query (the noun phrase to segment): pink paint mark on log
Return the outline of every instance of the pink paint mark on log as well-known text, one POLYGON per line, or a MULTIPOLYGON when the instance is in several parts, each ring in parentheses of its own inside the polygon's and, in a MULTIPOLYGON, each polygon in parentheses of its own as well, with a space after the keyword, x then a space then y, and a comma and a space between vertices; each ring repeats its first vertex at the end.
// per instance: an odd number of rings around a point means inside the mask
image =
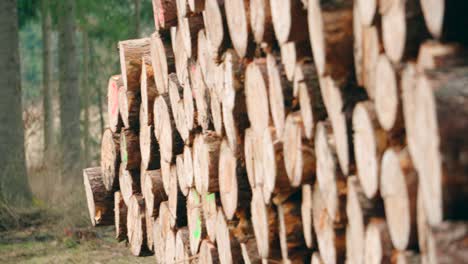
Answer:
POLYGON ((166 23, 164 23, 165 21, 164 16, 164 12, 161 0, 159 2, 159 9, 158 16, 160 25, 164 25, 166 23))
POLYGON ((111 113, 114 115, 116 115, 118 110, 118 88, 115 82, 113 83, 112 84, 112 91, 111 98, 113 103, 111 107, 111 113))

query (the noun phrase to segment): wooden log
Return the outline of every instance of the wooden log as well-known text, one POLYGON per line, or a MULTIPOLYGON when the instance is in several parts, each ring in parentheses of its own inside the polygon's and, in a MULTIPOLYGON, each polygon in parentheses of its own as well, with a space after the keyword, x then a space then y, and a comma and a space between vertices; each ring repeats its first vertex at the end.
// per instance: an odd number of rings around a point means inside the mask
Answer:
POLYGON ((227 263, 225 264, 234 263, 242 263, 242 252, 240 243, 231 231, 226 220, 222 209, 219 209, 217 214, 216 223, 216 231, 215 233, 216 237, 216 241, 219 259, 221 263, 227 263))
POLYGON ((428 263, 461 263, 465 262, 468 256, 466 242, 468 238, 468 226, 467 222, 444 222, 439 225, 431 228, 428 234, 428 263))
POLYGON ((167 233, 165 245, 165 263, 175 263, 176 253, 176 245, 175 234, 173 230, 169 230, 169 232, 167 233))
POLYGON ((113 194, 112 192, 108 192, 104 186, 102 179, 102 171, 100 167, 95 167, 93 168, 88 168, 83 170, 83 177, 89 213, 90 218, 93 226, 101 226, 110 225, 114 224, 114 211, 112 210, 113 194))
POLYGON ((240 151, 242 154, 244 134, 246 128, 250 126, 247 114, 247 110, 245 93, 243 80, 242 77, 245 71, 245 68, 239 58, 232 49, 225 52, 223 61, 224 67, 224 91, 222 97, 222 116, 226 137, 230 147, 235 152, 240 151))
POLYGON ((313 55, 317 70, 320 75, 328 74, 335 80, 347 80, 352 72, 348 70, 353 68, 353 53, 352 49, 353 45, 352 10, 352 1, 342 1, 338 2, 328 1, 326 5, 323 1, 310 0, 308 6, 308 22, 309 32, 313 55))
POLYGON ((216 242, 216 225, 217 211, 221 204, 220 198, 218 193, 212 193, 206 192, 201 194, 201 201, 202 211, 208 239, 213 242, 216 242))
POLYGON ((417 66, 419 71, 434 69, 442 67, 446 67, 461 66, 466 64, 466 60, 468 54, 466 49, 458 43, 442 43, 435 41, 430 40, 421 44, 418 55, 417 60, 417 66))
POLYGON ((317 159, 317 165, 316 172, 318 185, 329 216, 334 222, 343 223, 346 219, 346 213, 345 209, 346 203, 346 193, 347 191, 345 177, 341 172, 338 164, 338 160, 333 139, 333 133, 330 122, 319 122, 317 125, 315 139, 315 155, 317 159))
POLYGON ((154 113, 154 127, 156 139, 158 140, 160 147, 161 159, 167 162, 171 162, 173 158, 177 155, 182 153, 184 144, 182 139, 179 133, 175 129, 175 125, 174 114, 170 107, 169 99, 167 95, 161 95, 156 98, 153 109, 154 113))
POLYGON ((177 25, 177 7, 175 1, 171 0, 152 0, 154 17, 156 31, 167 30, 171 27, 177 25))
POLYGON ((216 247, 213 243, 208 240, 204 239, 206 240, 203 240, 200 247, 199 260, 200 263, 213 264, 217 264, 221 263, 219 257, 216 247))
POLYGON ((388 140, 387 135, 378 123, 374 106, 371 102, 367 101, 368 102, 362 102, 357 104, 353 112, 354 150, 356 162, 356 167, 358 172, 358 176, 365 194, 370 199, 376 196, 378 192, 379 172, 380 172, 379 163, 384 151, 388 145, 388 140))
POLYGON ((270 0, 250 0, 250 24, 255 41, 258 45, 264 42, 269 43, 273 42, 275 39, 274 31, 270 6, 270 0))
POLYGON ((129 205, 130 197, 134 194, 142 193, 141 192, 140 174, 139 170, 127 170, 123 164, 121 164, 119 171, 119 185, 123 200, 124 200, 128 208, 129 205))
POLYGON ((153 69, 157 74, 154 74, 154 79, 156 87, 158 94, 163 94, 168 92, 168 73, 174 71, 174 55, 171 48, 166 46, 158 33, 151 34, 151 44, 150 48, 151 54, 151 62, 153 69))
POLYGON ((185 264, 189 264, 191 259, 191 257, 189 245, 189 235, 190 237, 189 231, 187 227, 183 227, 179 229, 178 229, 176 233, 175 248, 175 262, 178 263, 185 264))
MULTIPOLYGON (((222 109, 221 100, 222 100, 221 96, 218 94, 216 90, 212 89, 210 92, 210 106, 212 121, 214 128, 214 130, 218 136, 222 136, 223 134, 223 128, 222 109)), ((214 72, 213 75, 215 75, 214 72)), ((220 73, 215 73, 218 74, 220 73)))
POLYGON ((417 248, 416 213, 417 201, 417 192, 418 184, 417 173, 413 165, 407 149, 399 150, 393 148, 386 150, 382 158, 381 169, 380 191, 384 202, 386 219, 393 246, 399 250, 412 249, 417 248))
POLYGON ((423 196, 420 184, 418 189, 417 196, 417 212, 416 214, 417 226, 418 246, 422 256, 426 260, 428 256, 428 249, 427 240, 429 230, 429 226, 427 222, 426 212, 425 212, 423 196))
POLYGON ((179 154, 176 158, 176 167, 177 181, 180 192, 184 195, 182 196, 187 196, 190 186, 187 185, 186 180, 186 176, 184 175, 185 171, 185 167, 183 158, 183 154, 179 154))
POLYGON ((363 41, 363 57, 362 61, 363 65, 363 79, 362 81, 368 95, 371 99, 375 98, 376 72, 376 67, 378 60, 379 56, 383 51, 383 46, 381 42, 381 36, 379 35, 378 26, 376 25, 372 25, 374 26, 364 27, 362 35, 363 41))
POLYGON ((244 157, 246 168, 249 183, 251 187, 252 188, 256 187, 256 181, 257 183, 255 172, 255 158, 254 151, 257 149, 255 148, 256 138, 253 129, 249 128, 248 127, 245 131, 244 144, 244 157))
POLYGON ((348 191, 347 198, 346 211, 348 218, 347 245, 347 252, 349 261, 353 263, 364 263, 365 238, 365 229, 372 217, 384 217, 384 210, 383 203, 380 198, 368 199, 364 193, 357 177, 355 176, 349 176, 347 182, 348 191))
POLYGON ((228 32, 226 17, 224 6, 224 1, 214 0, 205 0, 205 8, 203 12, 203 17, 206 33, 206 37, 211 42, 211 46, 207 48, 211 49, 213 56, 217 58, 219 54, 220 56, 230 44, 230 38, 228 32))
POLYGON ((281 64, 277 60, 273 54, 268 54, 266 59, 267 63, 268 85, 268 98, 270 105, 271 117, 277 133, 280 138, 282 137, 284 129, 285 123, 285 117, 292 107, 292 98, 293 90, 292 83, 287 80, 285 71, 281 64))
POLYGON ((382 28, 382 39, 386 54, 392 62, 397 63, 404 59, 415 58, 418 52, 421 42, 429 37, 429 35, 423 19, 420 1, 407 1, 403 2, 397 1, 388 1, 390 4, 382 14, 381 24, 382 28))
POLYGON ((468 142, 464 138, 468 130, 468 108, 468 97, 465 91, 465 87, 468 80, 467 76, 468 67, 456 67, 454 68, 443 68, 422 74, 418 79, 416 87, 416 110, 419 116, 416 122, 416 135, 411 135, 417 138, 417 151, 413 157, 421 179, 421 184, 427 218, 430 225, 435 225, 447 219, 466 219, 468 210, 465 201, 468 193, 467 186, 467 179, 464 175, 468 168, 468 163, 462 159, 468 142))
POLYGON ((373 218, 369 223, 366 229, 365 248, 365 263, 391 263, 392 245, 387 225, 384 219, 380 218, 373 218))
POLYGON ((285 156, 283 144, 273 128, 267 128, 260 136, 259 142, 253 146, 258 150, 255 154, 255 162, 260 164, 260 172, 255 175, 263 175, 261 180, 257 181, 259 187, 262 186, 263 191, 264 203, 269 204, 272 197, 275 204, 280 204, 298 189, 291 187, 285 164, 285 156))
POLYGON ((189 235, 190 246, 190 250, 192 255, 196 255, 198 253, 199 249, 202 239, 207 236, 206 232, 206 227, 204 223, 204 220, 202 216, 202 208, 201 199, 199 194, 195 188, 191 188, 187 197, 187 224, 190 236, 189 235))
POLYGON ((124 166, 125 169, 130 170, 136 170, 140 168, 141 164, 141 155, 140 148, 139 137, 138 133, 133 130, 127 129, 122 130, 120 137, 120 144, 121 162, 124 166))
POLYGON ((257 263, 261 263, 261 260, 258 253, 257 246, 255 238, 252 238, 245 242, 246 243, 241 243, 241 247, 242 255, 244 263, 248 264, 257 263))
POLYGON ((183 92, 183 86, 179 82, 176 74, 172 73, 169 76, 169 96, 170 106, 174 119, 175 126, 182 140, 185 142, 189 140, 189 130, 187 124, 183 101, 181 96, 183 92))
POLYGON ((152 125, 154 120, 153 116, 153 112, 151 108, 154 104, 154 100, 158 94, 158 92, 155 85, 153 67, 145 63, 144 58, 142 58, 142 65, 140 93, 141 97, 140 114, 140 126, 147 125, 152 125))
POLYGON ((339 263, 343 263, 345 259, 345 247, 346 249, 345 229, 344 225, 340 224, 335 225, 333 221, 326 210, 324 200, 322 199, 323 195, 320 191, 317 183, 314 188, 312 197, 313 219, 315 233, 316 231, 318 247, 324 264, 339 263))
POLYGON ((256 188, 251 192, 253 193, 251 205, 251 218, 259 254, 261 258, 265 258, 271 260, 281 260, 281 251, 279 241, 278 232, 277 211, 271 206, 265 205, 261 188, 256 188))
POLYGON ((193 163, 192 148, 188 147, 190 146, 185 146, 184 149, 183 156, 184 164, 184 168, 183 177, 185 178, 184 183, 185 181, 186 186, 191 187, 189 188, 194 187, 194 180, 193 163))
POLYGON ((402 65, 393 66, 389 59, 386 55, 382 54, 379 57, 377 64, 376 75, 376 79, 379 80, 375 85, 375 109, 378 120, 383 129, 390 132, 397 133, 404 128, 403 122, 403 117, 401 100, 399 95, 400 93, 400 85, 401 71, 404 66, 402 65))
POLYGON ((168 197, 168 206, 171 217, 171 228, 186 226, 187 224, 187 217, 186 200, 184 196, 180 191, 178 187, 177 178, 176 166, 172 164, 171 169, 171 174, 169 190, 168 197))
POLYGON ((263 59, 255 59, 252 63, 248 64, 245 75, 245 88, 247 111, 250 123, 252 128, 256 133, 260 133, 267 128, 270 122, 268 97, 267 90, 267 83, 268 79, 266 61, 263 59))
POLYGON ((142 180, 144 183, 141 188, 141 192, 145 200, 147 214, 155 219, 159 216, 159 209, 161 202, 166 201, 168 198, 163 187, 161 171, 159 170, 146 170, 142 176, 145 180, 142 180))
POLYGON ((226 0, 224 4, 225 11, 227 23, 232 44, 237 53, 239 57, 252 56, 255 49, 255 46, 253 40, 253 36, 249 21, 250 15, 250 1, 245 0, 241 1, 235 0, 226 0))
POLYGON ((364 27, 361 21, 361 17, 359 7, 357 3, 353 5, 353 41, 354 39, 353 47, 354 63, 354 67, 356 79, 358 86, 364 86, 364 78, 365 80, 364 71, 364 64, 363 60, 364 54, 364 42, 363 38, 364 27))
MULTIPOLYGON (((178 76, 174 73, 170 73, 168 77, 169 79, 168 84, 169 84, 168 88, 169 88, 168 92, 170 105, 167 107, 170 107, 175 112, 175 109, 177 109, 178 102, 182 99, 183 89, 183 88, 177 77, 178 76)), ((177 115, 174 112, 174 117, 177 115)))
POLYGON ((164 263, 165 253, 165 238, 163 238, 163 235, 161 223, 161 219, 159 217, 154 220, 153 225, 153 231, 154 245, 153 245, 155 259, 157 264, 162 264, 164 263))
POLYGON ((313 228, 312 205, 312 185, 308 184, 304 184, 301 188, 302 188, 301 215, 302 220, 303 234, 306 246, 310 249, 314 249, 317 247, 315 233, 313 228))
MULTIPOLYGON (((190 80, 190 76, 187 76, 183 82, 183 113, 185 117, 185 125, 189 131, 193 130, 197 121, 198 117, 197 113, 195 109, 193 92, 192 87, 191 81, 190 80)), ((193 64, 194 63, 191 63, 188 70, 190 71, 190 69, 193 64)))
POLYGON ((140 256, 147 253, 148 250, 146 242, 146 235, 145 212, 145 201, 141 195, 132 195, 130 198, 128 203, 127 226, 128 233, 127 234, 131 253, 135 256, 140 256))
POLYGON ((465 44, 467 43, 468 39, 464 33, 464 27, 468 22, 467 18, 463 12, 468 6, 466 2, 458 0, 456 1, 437 1, 421 0, 421 6, 424 16, 427 28, 434 38, 450 41, 454 41, 461 42, 465 44))
POLYGON ((207 34, 205 29, 198 31, 198 44, 197 55, 198 63, 200 67, 200 70, 205 81, 208 85, 208 81, 209 77, 207 73, 207 71, 208 65, 213 64, 214 57, 215 57, 213 53, 211 40, 207 37, 207 34))
POLYGON ((304 263, 308 254, 308 250, 305 242, 303 230, 303 225, 301 215, 301 204, 296 201, 302 200, 302 192, 298 191, 287 200, 278 206, 278 210, 279 234, 281 250, 283 261, 293 260, 297 261, 301 259, 304 263))
MULTIPOLYGON (((148 125, 141 123, 139 130, 139 144, 141 159, 141 170, 151 169, 149 170, 160 168, 160 158, 159 145, 157 141, 153 132, 154 130, 153 126, 148 125)), ((140 120, 145 119, 146 114, 142 107, 140 110, 140 120)))
POLYGON ((209 133, 200 134, 195 137, 193 148, 193 166, 195 186, 200 193, 211 192, 215 192, 219 191, 218 176, 219 154, 220 152, 221 138, 213 132, 207 132, 209 133))
POLYGON ((119 89, 119 109, 124 127, 127 129, 137 130, 139 127, 139 114, 141 102, 141 97, 140 90, 136 91, 132 91, 123 89, 119 89))
POLYGON ((181 32, 181 36, 183 43, 184 48, 188 58, 192 58, 196 59, 197 53, 198 41, 197 43, 198 33, 204 26, 203 18, 201 14, 198 14, 186 17, 179 18, 178 26, 178 30, 181 32))
POLYGON ((310 44, 308 40, 304 40, 299 42, 287 42, 282 44, 280 48, 281 50, 281 61, 283 65, 286 76, 289 81, 293 81, 297 63, 301 63, 304 60, 309 60, 312 56, 311 50, 310 48, 310 44))
POLYGON ((392 255, 391 263, 396 264, 415 264, 422 263, 422 260, 421 255, 416 252, 412 251, 394 251, 392 255))
POLYGON ((122 241, 127 240, 127 207, 123 200, 122 195, 120 191, 116 191, 114 194, 114 213, 115 233, 115 237, 119 242, 122 241))
POLYGON ((108 84, 107 95, 108 122, 110 130, 114 133, 119 132, 123 125, 122 120, 119 109, 119 91, 123 86, 121 75, 115 75, 110 77, 108 84))
POLYGON ((415 63, 408 63, 403 70, 401 76, 401 80, 400 84, 401 90, 401 97, 403 108, 404 122, 408 149, 413 159, 413 163, 417 166, 417 162, 414 158, 417 151, 416 143, 417 139, 413 136, 416 135, 416 116, 417 112, 415 110, 415 96, 417 77, 417 68, 415 63))
POLYGON ((272 21, 276 37, 279 43, 282 44, 288 41, 300 41, 305 39, 308 37, 302 33, 306 30, 307 22, 307 12, 302 7, 302 3, 298 0, 270 0, 271 13, 272 21))
POLYGON ((320 89, 315 67, 311 62, 304 62, 296 64, 293 86, 294 95, 298 97, 299 101, 301 116, 303 123, 305 136, 310 140, 313 136, 313 132, 318 121, 325 119, 327 115, 320 89))
POLYGON ((313 254, 312 252, 311 263, 312 264, 324 264, 324 263, 321 257, 319 252, 314 252, 313 254))
MULTIPOLYGON (((366 26, 368 26, 372 25, 375 21, 377 15, 377 11, 378 1, 376 0, 364 1, 366 0, 357 0, 356 4, 358 8, 360 16, 360 23, 366 26)), ((382 2, 384 1, 380 1, 378 2, 382 2)))
POLYGON ((169 233, 173 231, 171 227, 171 223, 173 218, 169 209, 168 202, 169 201, 165 201, 160 204, 159 210, 159 214, 158 218, 160 218, 160 240, 156 241, 156 238, 155 241, 155 246, 160 248, 154 251, 159 252, 163 251, 162 257, 163 263, 167 263, 165 262, 166 256, 166 247, 167 237, 169 233), (157 244, 156 243, 157 242, 159 242, 159 245, 157 244))
POLYGON ((191 12, 198 13, 203 11, 205 6, 205 0, 187 0, 189 7, 191 12))
POLYGON ((286 170, 292 186, 297 187, 302 183, 312 183, 315 179, 315 173, 316 159, 313 147, 313 144, 308 141, 304 134, 303 123, 299 112, 294 112, 289 114, 286 120, 283 139, 283 146, 286 170))
POLYGON ((175 39, 171 39, 171 40, 173 47, 175 62, 175 71, 179 80, 184 80, 188 74, 188 63, 189 57, 185 49, 183 35, 183 31, 178 28, 177 27, 175 35, 175 39))
POLYGON ((120 147, 120 134, 114 134, 110 129, 106 129, 102 135, 101 144, 101 154, 100 161, 102 177, 103 184, 107 191, 112 191, 118 189, 119 183, 118 184, 119 172, 119 167, 121 162, 120 147))
POLYGON ((251 199, 251 194, 250 187, 248 182, 245 168, 240 158, 229 146, 228 141, 223 140, 220 147, 219 162, 218 168, 219 182, 219 189, 221 202, 225 216, 230 221, 233 217, 238 208, 245 208, 245 203, 251 199))
POLYGON ((143 38, 141 39, 135 39, 123 41, 119 41, 118 45, 119 51, 121 71, 122 75, 121 75, 123 84, 126 91, 140 91, 140 80, 142 65, 141 65, 143 56, 147 63, 151 61, 150 42, 150 38, 143 38))
MULTIPOLYGON (((210 125, 210 121, 209 100, 210 102, 209 96, 209 92, 204 81, 200 64, 201 59, 199 58, 198 62, 191 66, 190 71, 190 78, 192 86, 192 93, 195 101, 195 105, 197 113, 197 123, 202 129, 204 131, 208 130, 210 125)), ((201 48, 198 49, 201 50, 201 48)))

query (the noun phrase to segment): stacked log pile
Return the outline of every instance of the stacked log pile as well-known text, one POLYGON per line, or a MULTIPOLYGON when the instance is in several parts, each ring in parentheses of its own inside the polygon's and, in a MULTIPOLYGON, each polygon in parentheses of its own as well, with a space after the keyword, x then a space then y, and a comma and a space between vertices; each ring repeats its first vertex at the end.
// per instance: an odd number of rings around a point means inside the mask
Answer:
POLYGON ((154 254, 157 263, 462 263, 468 260, 468 95, 467 10, 468 2, 464 0, 340 0, 152 0, 156 30, 150 37, 119 42, 121 73, 110 78, 108 89, 109 128, 102 136, 101 167, 84 169, 84 179, 92 225, 115 225, 117 239, 127 241, 132 253, 137 256, 154 254))

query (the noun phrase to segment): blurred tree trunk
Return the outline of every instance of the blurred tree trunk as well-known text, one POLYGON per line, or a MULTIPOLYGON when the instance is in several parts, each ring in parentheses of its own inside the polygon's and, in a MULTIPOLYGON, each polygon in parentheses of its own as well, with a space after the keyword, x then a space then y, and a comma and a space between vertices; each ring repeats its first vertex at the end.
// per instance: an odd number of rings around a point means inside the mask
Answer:
POLYGON ((44 131, 44 159, 43 163, 46 164, 52 157, 51 153, 53 152, 55 141, 54 128, 53 105, 53 91, 51 85, 51 83, 53 68, 51 52, 52 38, 52 29, 51 16, 49 8, 50 2, 49 0, 42 0, 41 10, 42 16, 42 27, 43 49, 43 93, 44 131))
POLYGON ((84 136, 83 142, 84 144, 84 163, 89 166, 90 158, 90 101, 90 97, 89 66, 89 41, 88 32, 85 30, 83 30, 83 79, 82 86, 83 96, 83 100, 82 104, 84 112, 83 130, 84 136))
MULTIPOLYGON (((100 123, 101 133, 99 134, 103 134, 104 132, 105 125, 104 118, 102 95, 102 86, 99 84, 97 80, 100 76, 96 75, 92 75, 93 85, 93 90, 97 92, 98 102, 99 111, 100 117, 100 123)), ((96 57, 94 46, 92 41, 89 42, 90 46, 90 59, 91 61, 90 68, 92 72, 97 72, 98 68, 98 66, 97 55, 96 57)), ((103 87, 107 88, 108 87, 104 86, 103 87)))
POLYGON ((59 79, 60 109, 61 131, 62 165, 62 179, 71 178, 76 180, 79 176, 80 164, 81 143, 80 132, 80 107, 79 86, 78 71, 79 71, 77 54, 76 39, 75 0, 61 0, 59 4, 59 72, 60 70, 59 79))
POLYGON ((137 38, 140 37, 141 29, 140 21, 141 7, 141 0, 134 0, 135 10, 135 34, 137 38))
POLYGON ((2 156, 2 160, 0 163, 0 199, 4 199, 11 204, 15 204, 31 201, 31 194, 27 176, 24 140, 24 126, 22 116, 22 99, 20 73, 18 23, 17 4, 17 0, 0 0, 0 62, 0 102, 0 152, 2 156))

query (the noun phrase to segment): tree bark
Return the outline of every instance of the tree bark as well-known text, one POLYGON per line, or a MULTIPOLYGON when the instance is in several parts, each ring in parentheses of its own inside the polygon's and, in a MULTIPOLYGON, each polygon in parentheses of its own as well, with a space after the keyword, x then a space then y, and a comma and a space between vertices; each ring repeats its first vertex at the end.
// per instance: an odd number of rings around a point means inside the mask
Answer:
POLYGON ((175 1, 171 0, 152 0, 153 7, 153 11, 155 26, 156 31, 169 30, 173 26, 177 26, 177 9, 175 1))
POLYGON ((468 254, 466 242, 468 238, 468 226, 466 222, 444 222, 439 225, 431 228, 428 235, 428 263, 438 263, 442 264, 455 263, 462 263, 466 261, 468 254))
POLYGON ((302 8, 302 3, 298 0, 270 0, 271 13, 272 21, 275 32, 276 37, 280 45, 286 43, 284 42, 293 41, 298 42, 307 38, 307 35, 302 33, 307 30, 307 11, 302 8))
POLYGON ((106 190, 102 181, 102 175, 100 166, 93 168, 88 168, 83 170, 83 176, 86 195, 90 218, 93 226, 100 226, 113 225, 114 223, 113 197, 113 193, 106 190))

